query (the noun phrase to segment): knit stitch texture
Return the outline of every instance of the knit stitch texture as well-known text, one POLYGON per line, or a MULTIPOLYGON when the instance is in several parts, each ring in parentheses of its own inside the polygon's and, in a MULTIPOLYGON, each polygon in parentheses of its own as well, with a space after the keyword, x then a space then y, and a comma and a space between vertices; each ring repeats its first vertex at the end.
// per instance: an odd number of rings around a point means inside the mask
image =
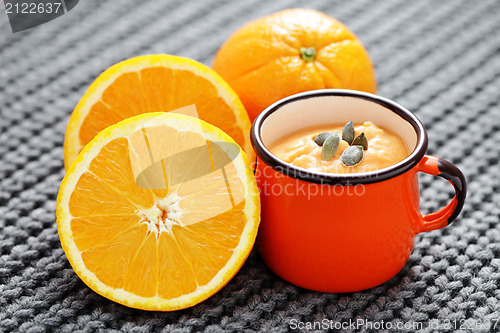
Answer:
MULTIPOLYGON (((462 324, 464 328, 496 323, 500 317, 500 32, 500 3, 496 0, 418 0, 350 1, 310 0, 305 3, 292 0, 258 1, 207 0, 199 1, 115 0, 111 1, 85 0, 65 15, 41 26, 12 34, 5 14, 0 14, 0 332, 84 332, 107 331, 132 332, 285 332, 292 329, 293 323, 320 322, 325 319, 340 323, 361 319, 374 323, 387 322, 393 325, 416 322, 427 324, 432 320, 462 324), (429 136, 428 154, 446 158, 464 171, 468 181, 468 196, 462 213, 452 225, 444 229, 417 235, 410 259, 401 272, 387 283, 369 290, 346 294, 331 294, 308 291, 294 286, 275 276, 264 264, 258 253, 253 251, 242 269, 226 287, 205 302, 185 310, 168 313, 140 311, 117 304, 98 295, 85 285, 72 270, 60 245, 55 219, 56 197, 63 175, 63 138, 70 113, 89 85, 102 71, 118 61, 142 54, 167 53, 190 57, 209 65, 217 49, 231 33, 248 21, 282 9, 302 6, 316 8, 344 22, 364 43, 375 65, 380 95, 393 99, 415 113, 426 126, 429 136)), ((436 211, 450 200, 453 194, 452 186, 441 178, 420 176, 422 213, 436 211)), ((358 327, 363 331, 373 331, 368 327, 358 327)), ((398 331, 415 331, 408 327, 398 331)))

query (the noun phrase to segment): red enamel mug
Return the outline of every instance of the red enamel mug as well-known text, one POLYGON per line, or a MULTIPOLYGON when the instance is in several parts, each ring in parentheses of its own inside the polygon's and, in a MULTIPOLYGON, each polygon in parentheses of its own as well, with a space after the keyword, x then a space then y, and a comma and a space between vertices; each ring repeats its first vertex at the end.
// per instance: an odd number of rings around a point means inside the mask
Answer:
POLYGON ((263 111, 254 121, 251 132, 251 140, 258 157, 256 175, 261 193, 262 215, 258 241, 258 249, 267 265, 280 277, 300 287, 323 292, 352 292, 367 289, 388 281, 400 271, 408 260, 413 247, 415 234, 445 227, 455 219, 463 207, 466 194, 466 181, 461 171, 448 161, 425 154, 427 147, 427 133, 421 122, 411 112, 389 99, 363 92, 347 90, 331 89, 305 92, 280 100, 263 111), (331 123, 343 124, 349 121, 360 123, 371 121, 377 125, 391 130, 405 141, 411 152, 405 159, 389 167, 369 172, 344 174, 316 172, 291 165, 274 156, 267 147, 275 141, 299 129, 331 123), (423 216, 419 209, 419 186, 417 176, 418 172, 439 176, 449 181, 455 189, 455 196, 443 209, 423 216))

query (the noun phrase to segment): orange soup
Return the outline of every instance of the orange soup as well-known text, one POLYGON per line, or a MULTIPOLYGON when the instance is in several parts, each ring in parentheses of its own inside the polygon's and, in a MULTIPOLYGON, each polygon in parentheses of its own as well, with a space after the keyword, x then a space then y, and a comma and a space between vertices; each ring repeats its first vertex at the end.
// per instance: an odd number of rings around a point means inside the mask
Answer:
POLYGON ((363 133, 368 142, 368 148, 363 151, 363 156, 359 164, 352 166, 347 166, 342 163, 341 154, 351 145, 342 139, 343 124, 309 127, 295 132, 274 142, 268 148, 273 154, 282 160, 295 166, 319 172, 336 173, 356 173, 373 171, 391 166, 401 161, 409 155, 409 150, 404 140, 390 131, 368 121, 361 124, 354 124, 355 137, 363 133), (325 161, 322 157, 322 147, 313 140, 319 134, 325 132, 335 132, 336 130, 340 135, 340 139, 337 150, 333 156, 325 161))

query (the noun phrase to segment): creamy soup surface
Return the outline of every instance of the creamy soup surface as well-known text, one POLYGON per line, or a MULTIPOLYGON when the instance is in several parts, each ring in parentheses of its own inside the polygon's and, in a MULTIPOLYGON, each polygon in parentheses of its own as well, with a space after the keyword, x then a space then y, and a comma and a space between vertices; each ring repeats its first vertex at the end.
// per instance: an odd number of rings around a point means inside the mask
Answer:
POLYGON ((295 166, 319 172, 336 173, 356 173, 372 171, 388 167, 401 161, 407 157, 410 153, 405 141, 395 134, 388 130, 375 125, 372 122, 368 121, 361 124, 354 124, 355 136, 357 136, 363 132, 368 140, 368 149, 364 151, 364 155, 362 160, 359 164, 349 167, 343 165, 340 158, 341 154, 349 145, 346 141, 341 140, 336 153, 330 160, 323 160, 321 155, 322 147, 317 145, 313 139, 319 134, 323 132, 333 132, 337 130, 340 136, 344 125, 338 124, 311 127, 299 130, 279 139, 267 147, 273 154, 282 160, 295 166))

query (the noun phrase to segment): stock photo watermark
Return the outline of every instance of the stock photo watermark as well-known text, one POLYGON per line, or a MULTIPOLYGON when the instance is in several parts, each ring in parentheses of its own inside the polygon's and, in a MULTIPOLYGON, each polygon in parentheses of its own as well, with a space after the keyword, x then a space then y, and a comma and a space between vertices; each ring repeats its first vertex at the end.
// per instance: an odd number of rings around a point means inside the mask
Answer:
POLYGON ((5 12, 8 17, 11 28, 13 33, 23 31, 43 24, 63 15, 73 9, 78 4, 79 0, 4 0, 5 12))
POLYGON ((489 331, 497 331, 500 327, 500 318, 488 319, 461 319, 457 320, 445 319, 433 319, 421 322, 411 321, 405 322, 401 321, 393 322, 381 320, 375 321, 360 318, 356 319, 351 319, 344 321, 337 321, 324 318, 326 319, 318 321, 301 321, 297 319, 290 320, 289 327, 292 330, 352 330, 399 331, 403 330, 410 331, 431 331, 435 330, 440 331, 452 330, 489 331))
POLYGON ((255 171, 255 175, 261 195, 270 196, 300 196, 310 200, 316 196, 321 196, 325 195, 332 196, 363 196, 366 192, 366 185, 362 184, 348 183, 350 182, 333 184, 327 183, 317 183, 302 181, 295 178, 300 178, 306 176, 307 170, 301 171, 295 171, 291 174, 285 170, 278 167, 274 168, 258 168, 255 163, 251 168, 255 171), (272 181, 267 181, 270 179, 278 180, 278 182, 272 181))

